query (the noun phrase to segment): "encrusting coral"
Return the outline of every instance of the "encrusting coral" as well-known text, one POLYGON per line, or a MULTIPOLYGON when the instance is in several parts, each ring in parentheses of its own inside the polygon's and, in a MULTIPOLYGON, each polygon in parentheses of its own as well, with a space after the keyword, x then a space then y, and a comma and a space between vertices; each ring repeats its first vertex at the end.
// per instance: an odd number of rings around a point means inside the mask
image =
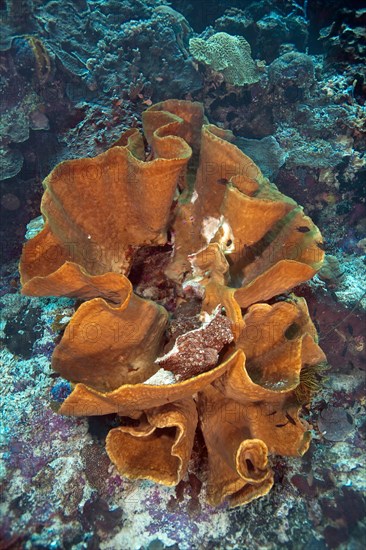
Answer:
POLYGON ((74 383, 73 390, 59 408, 61 414, 81 416, 117 413, 121 424, 107 434, 106 450, 122 475, 132 478, 144 478, 168 485, 177 484, 186 474, 197 428, 202 431, 208 454, 207 499, 213 506, 227 500, 233 507, 268 493, 274 481, 267 454, 301 455, 307 450, 310 438, 307 424, 299 419, 300 395, 310 396, 306 388, 302 390, 301 372, 325 361, 304 300, 287 293, 297 284, 312 277, 321 266, 323 258, 321 234, 296 203, 284 195, 262 175, 258 167, 234 145, 232 133, 206 123, 201 104, 186 101, 169 100, 146 109, 142 117, 148 148, 145 152, 143 137, 137 130, 129 130, 108 151, 96 157, 63 162, 45 179, 42 212, 46 222, 43 231, 25 244, 20 265, 23 292, 32 296, 63 295, 85 300, 76 311, 54 353, 52 363, 57 372, 74 383), (143 297, 156 295, 155 301, 143 297))

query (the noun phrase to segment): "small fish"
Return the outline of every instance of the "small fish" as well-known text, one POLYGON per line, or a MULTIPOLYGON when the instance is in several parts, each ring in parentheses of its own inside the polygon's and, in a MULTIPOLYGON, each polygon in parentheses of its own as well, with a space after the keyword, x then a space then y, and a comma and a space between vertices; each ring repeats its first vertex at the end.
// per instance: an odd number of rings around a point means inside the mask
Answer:
POLYGON ((297 227, 297 231, 301 232, 302 233, 306 233, 310 231, 310 228, 306 226, 299 226, 301 227, 297 227))
POLYGON ((296 425, 296 421, 289 415, 291 414, 286 413, 285 415, 287 419, 288 419, 291 424, 296 425))
POLYGON ((287 425, 288 423, 289 422, 282 424, 276 424, 276 427, 283 427, 287 425))
POLYGON ((325 251, 325 246, 323 242, 317 242, 316 244, 320 250, 321 249, 323 251, 325 251))

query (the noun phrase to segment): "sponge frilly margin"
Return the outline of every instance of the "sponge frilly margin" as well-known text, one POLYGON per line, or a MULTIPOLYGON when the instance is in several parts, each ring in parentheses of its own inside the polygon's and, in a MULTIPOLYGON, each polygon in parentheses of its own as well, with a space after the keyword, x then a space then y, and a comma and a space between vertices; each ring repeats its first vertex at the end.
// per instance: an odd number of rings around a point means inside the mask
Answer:
POLYGON ((193 399, 186 399, 164 405, 146 412, 146 420, 141 422, 138 427, 121 426, 113 429, 108 433, 106 441, 106 449, 109 456, 116 465, 120 473, 131 479, 138 479, 142 477, 166 485, 175 485, 181 480, 187 469, 192 450, 197 421, 197 412, 193 399))
POLYGON ((110 149, 96 157, 65 161, 56 166, 42 184, 45 190, 40 208, 47 224, 39 234, 24 245, 20 266, 21 280, 24 293, 34 294, 45 277, 58 271, 66 261, 76 264, 92 275, 100 275, 107 272, 128 273, 136 249, 147 244, 162 244, 166 242, 166 232, 172 203, 177 186, 185 177, 185 170, 193 152, 188 142, 176 134, 180 133, 194 144, 197 139, 197 130, 189 132, 189 128, 200 128, 203 120, 202 105, 193 102, 189 109, 184 107, 185 102, 178 102, 180 117, 171 112, 145 115, 145 123, 151 136, 151 146, 154 151, 154 158, 146 163, 142 136, 136 129, 127 131, 110 149), (181 119, 186 113, 188 120, 181 119), (153 132, 154 125, 158 126, 153 132))
POLYGON ((135 130, 128 131, 107 152, 94 158, 63 162, 46 178, 42 209, 46 224, 42 232, 25 245, 20 265, 23 293, 37 296, 50 295, 78 297, 87 300, 76 311, 53 355, 53 368, 77 385, 58 410, 62 414, 79 416, 118 413, 122 423, 107 436, 107 452, 122 474, 132 478, 144 478, 168 485, 179 483, 187 470, 198 417, 209 455, 206 496, 213 506, 227 500, 234 507, 266 494, 274 483, 267 453, 297 455, 305 453, 310 440, 306 424, 300 420, 296 389, 301 386, 301 369, 325 360, 304 301, 293 296, 272 305, 260 303, 315 275, 323 259, 320 232, 298 205, 265 179, 253 161, 232 144, 232 133, 206 123, 201 105, 192 102, 169 100, 147 109, 143 115, 144 131, 151 149, 147 157, 141 135, 135 130), (234 342, 221 353, 218 366, 183 381, 158 385, 145 383, 159 368, 156 360, 162 350, 169 319, 164 307, 136 295, 127 276, 139 247, 165 244, 169 228, 174 236, 173 255, 166 271, 183 296, 185 287, 201 288, 202 315, 211 315, 220 304, 232 324, 234 342), (252 331, 269 325, 277 328, 269 339, 252 331), (86 330, 94 324, 99 332, 94 342, 86 330), (84 208, 80 209, 80 196, 84 198, 84 208))

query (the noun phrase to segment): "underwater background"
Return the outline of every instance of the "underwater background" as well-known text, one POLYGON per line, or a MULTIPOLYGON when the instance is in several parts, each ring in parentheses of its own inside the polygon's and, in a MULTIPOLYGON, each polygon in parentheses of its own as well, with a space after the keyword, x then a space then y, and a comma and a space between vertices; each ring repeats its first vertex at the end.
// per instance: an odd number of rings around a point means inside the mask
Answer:
POLYGON ((366 133, 366 30, 366 4, 360 1, 320 0, 214 0, 155 0, 0 0, 1 23, 0 58, 1 245, 2 257, 0 297, 1 367, 1 461, 0 548, 79 549, 277 549, 362 549, 366 541, 365 508, 365 453, 366 423, 365 369, 366 133), (146 481, 130 481, 121 477, 104 450, 105 435, 115 424, 115 416, 79 418, 61 416, 54 412, 70 391, 70 384, 51 369, 51 355, 74 311, 75 300, 64 298, 34 298, 21 295, 18 267, 23 242, 38 233, 43 180, 57 163, 71 158, 92 157, 106 150, 127 128, 142 128, 141 113, 151 105, 169 98, 202 101, 209 121, 236 134, 235 144, 247 154, 278 189, 301 204, 323 234, 326 255, 324 265, 314 279, 295 288, 296 295, 305 297, 329 366, 320 376, 310 409, 305 407, 301 415, 313 426, 310 450, 301 458, 270 457, 276 483, 269 494, 242 507, 229 509, 225 503, 214 509, 204 502, 201 479, 191 472, 175 487, 162 487, 146 481), (251 48, 235 49, 232 37, 244 37, 251 48), (217 44, 217 33, 225 44, 217 44))

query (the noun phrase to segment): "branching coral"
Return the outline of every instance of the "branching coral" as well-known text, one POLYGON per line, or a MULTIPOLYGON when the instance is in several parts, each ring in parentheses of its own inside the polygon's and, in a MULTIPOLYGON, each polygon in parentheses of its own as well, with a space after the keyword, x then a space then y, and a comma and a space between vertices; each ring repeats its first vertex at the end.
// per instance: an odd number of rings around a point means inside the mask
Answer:
POLYGON ((286 294, 293 286, 312 277, 321 266, 323 255, 320 232, 297 204, 279 192, 261 173, 257 166, 230 142, 234 139, 230 133, 206 123, 200 103, 169 100, 145 110, 142 120, 149 149, 145 152, 142 136, 135 130, 128 131, 112 148, 97 157, 63 162, 46 178, 42 209, 46 223, 44 229, 24 246, 20 269, 24 293, 37 296, 50 295, 78 297, 84 301, 74 315, 52 357, 53 368, 76 385, 59 410, 61 414, 81 416, 117 413, 121 424, 108 433, 107 452, 123 476, 144 478, 168 485, 178 484, 187 471, 196 429, 201 429, 208 453, 208 470, 205 476, 208 502, 215 505, 225 500, 235 507, 267 493, 274 482, 267 454, 301 455, 307 450, 310 437, 307 425, 299 418, 300 395, 309 398, 308 386, 304 392, 302 372, 309 372, 324 360, 304 299, 286 294), (159 296, 155 303, 142 295, 159 296))

